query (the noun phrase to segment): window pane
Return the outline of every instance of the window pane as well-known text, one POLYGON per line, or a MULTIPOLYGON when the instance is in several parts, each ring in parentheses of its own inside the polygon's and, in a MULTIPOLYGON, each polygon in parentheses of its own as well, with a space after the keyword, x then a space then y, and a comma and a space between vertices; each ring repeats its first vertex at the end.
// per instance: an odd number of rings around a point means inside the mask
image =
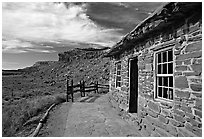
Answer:
POLYGON ((168 96, 168 88, 163 88, 163 98, 166 98, 167 100, 168 96))
POLYGON ((169 52, 168 50, 168 61, 173 61, 173 53, 171 49, 169 52))
POLYGON ((158 96, 161 97, 162 97, 162 87, 158 87, 158 96))
POLYGON ((121 77, 119 76, 117 76, 117 81, 121 81, 121 77))
POLYGON ((163 86, 167 86, 168 88, 168 77, 163 77, 164 81, 163 79, 163 86))
POLYGON ((161 73, 166 74, 167 74, 167 64, 163 64, 163 72, 161 73))
POLYGON ((121 82, 118 82, 118 87, 121 87, 121 82))
POLYGON ((158 85, 161 86, 162 86, 162 77, 158 77, 158 83, 159 81, 158 85))
POLYGON ((162 61, 161 57, 161 53, 159 53, 158 56, 158 63, 161 63, 162 62, 161 59, 162 61))
POLYGON ((169 77, 169 87, 173 87, 173 77, 171 77, 173 76, 169 77))
POLYGON ((163 61, 163 62, 167 62, 167 52, 163 52, 163 59, 162 57, 163 61))
POLYGON ((121 75, 121 72, 119 71, 117 71, 117 75, 121 75))
POLYGON ((173 74, 173 63, 168 63, 168 74, 173 74))
POLYGON ((121 70, 121 63, 118 63, 117 65, 117 69, 120 70, 121 70))
POLYGON ((173 100, 173 89, 170 89, 169 87, 169 99, 173 100))
POLYGON ((160 65, 158 65, 158 74, 161 74, 162 64, 160 65))

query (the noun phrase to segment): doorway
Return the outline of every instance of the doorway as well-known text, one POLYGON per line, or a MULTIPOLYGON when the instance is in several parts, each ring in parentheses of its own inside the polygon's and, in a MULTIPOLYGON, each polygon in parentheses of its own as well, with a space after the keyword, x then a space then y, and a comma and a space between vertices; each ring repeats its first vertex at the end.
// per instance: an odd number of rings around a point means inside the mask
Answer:
POLYGON ((130 92, 129 107, 129 112, 132 113, 137 113, 138 111, 138 60, 136 56, 135 58, 131 59, 130 60, 130 92))

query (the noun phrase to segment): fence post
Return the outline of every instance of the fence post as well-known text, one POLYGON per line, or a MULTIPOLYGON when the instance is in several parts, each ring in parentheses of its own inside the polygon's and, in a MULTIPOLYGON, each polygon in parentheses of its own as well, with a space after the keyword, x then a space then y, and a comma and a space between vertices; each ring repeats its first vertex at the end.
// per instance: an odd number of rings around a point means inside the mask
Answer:
POLYGON ((96 91, 98 94, 98 81, 96 81, 96 91))
POLYGON ((74 102, 73 89, 73 78, 71 81, 71 90, 72 102, 74 102))
POLYGON ((85 81, 83 79, 83 97, 85 97, 85 81))
POLYGON ((83 87, 82 89, 82 83, 80 79, 80 87, 81 97, 83 97, 82 92, 83 94, 83 89, 82 91, 83 87))
POLYGON ((68 97, 69 88, 69 84, 68 75, 67 78, 67 87, 66 98, 66 102, 69 102, 68 97))

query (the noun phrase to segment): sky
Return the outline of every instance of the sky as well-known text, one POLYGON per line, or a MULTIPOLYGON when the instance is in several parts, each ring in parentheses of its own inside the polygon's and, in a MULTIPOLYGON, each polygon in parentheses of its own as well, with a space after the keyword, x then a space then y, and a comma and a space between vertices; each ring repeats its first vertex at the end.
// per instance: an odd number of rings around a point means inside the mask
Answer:
POLYGON ((146 18, 156 9, 164 3, 148 2, 143 3, 141 2, 130 2, 126 3, 116 2, 111 2, 103 3, 105 2, 73 3, 61 3, 39 2, 32 3, 28 2, 24 3, 20 2, 3 2, 2 5, 2 69, 18 69, 27 67, 32 65, 38 61, 58 61, 58 53, 66 51, 75 48, 95 47, 93 48, 111 47, 123 37, 124 35, 133 30, 136 25, 146 18))

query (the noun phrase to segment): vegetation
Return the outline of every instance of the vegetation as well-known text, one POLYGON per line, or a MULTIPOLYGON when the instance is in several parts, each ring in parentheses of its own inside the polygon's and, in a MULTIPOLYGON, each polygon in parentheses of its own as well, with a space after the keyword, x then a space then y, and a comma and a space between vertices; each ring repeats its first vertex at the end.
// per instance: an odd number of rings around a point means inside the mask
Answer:
MULTIPOLYGON (((87 84, 95 81, 99 81, 99 83, 107 83, 108 79, 109 71, 109 59, 102 57, 103 52, 99 54, 97 53, 87 54, 87 50, 74 49, 74 55, 70 56, 71 61, 63 61, 63 58, 59 61, 51 62, 52 61, 44 62, 38 62, 31 67, 26 68, 18 70, 18 72, 22 72, 18 75, 14 74, 4 74, 2 78, 2 130, 3 136, 27 136, 31 133, 38 123, 42 114, 44 113, 46 109, 54 103, 60 103, 65 101, 66 81, 67 75, 69 79, 74 78, 74 83, 78 83, 80 80, 84 80, 87 84), (78 50, 81 53, 77 53, 78 50), (78 57, 77 59, 73 57, 78 57)), ((65 53, 64 59, 66 58, 68 53, 65 53)), ((16 72, 14 71, 8 71, 11 72, 16 72)))

